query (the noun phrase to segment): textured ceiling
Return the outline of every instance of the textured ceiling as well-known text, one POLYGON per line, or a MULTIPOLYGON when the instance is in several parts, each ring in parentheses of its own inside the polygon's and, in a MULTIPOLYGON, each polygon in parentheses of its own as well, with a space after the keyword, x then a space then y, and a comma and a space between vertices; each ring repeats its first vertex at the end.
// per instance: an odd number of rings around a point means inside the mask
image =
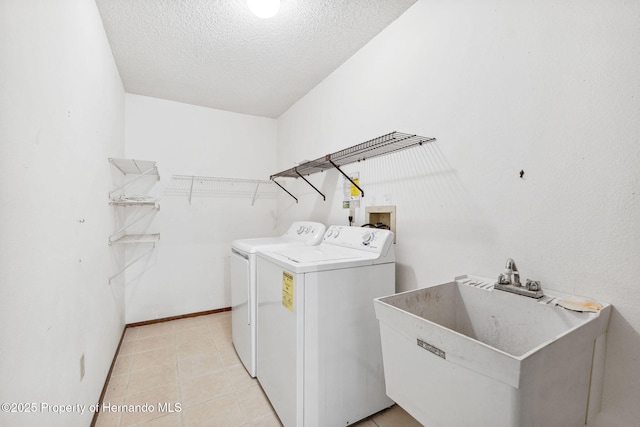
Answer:
POLYGON ((269 19, 261 19, 249 12, 245 0, 96 0, 126 92, 241 113, 275 118, 279 116, 411 6, 417 0, 283 0, 278 15, 269 19))

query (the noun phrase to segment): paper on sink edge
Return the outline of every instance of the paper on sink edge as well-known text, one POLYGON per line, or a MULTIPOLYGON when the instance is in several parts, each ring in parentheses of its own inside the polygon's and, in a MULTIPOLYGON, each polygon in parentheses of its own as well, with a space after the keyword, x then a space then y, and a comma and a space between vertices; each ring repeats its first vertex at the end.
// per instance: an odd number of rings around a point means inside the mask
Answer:
POLYGON ((585 298, 579 298, 575 297, 571 298, 560 299, 556 304, 562 307, 573 311, 588 312, 599 312, 603 307, 602 305, 595 301, 585 298))

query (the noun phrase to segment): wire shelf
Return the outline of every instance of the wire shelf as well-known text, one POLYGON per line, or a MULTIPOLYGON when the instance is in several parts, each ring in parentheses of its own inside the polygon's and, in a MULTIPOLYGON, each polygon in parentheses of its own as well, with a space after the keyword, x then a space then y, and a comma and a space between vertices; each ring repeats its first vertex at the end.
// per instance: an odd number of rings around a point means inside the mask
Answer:
POLYGON ((155 161, 151 161, 131 159, 121 159, 109 158, 108 160, 125 175, 135 174, 139 174, 158 175, 158 170, 155 161))
POLYGON ((200 176, 190 175, 173 175, 170 184, 165 190, 165 194, 172 195, 187 195, 190 204, 193 196, 210 197, 245 198, 252 198, 252 206, 257 198, 275 198, 277 194, 276 188, 271 181, 265 180, 242 179, 232 178, 200 176))
POLYGON ((279 177, 288 177, 297 178, 301 175, 308 175, 341 166, 402 150, 418 145, 435 141, 436 139, 431 137, 427 137, 399 132, 393 132, 327 155, 317 159, 303 163, 297 166, 275 174, 271 176, 271 179, 279 177))
POLYGON ((325 195, 303 176, 308 175, 326 170, 335 168, 360 191, 363 197, 365 192, 346 174, 339 168, 342 166, 406 149, 415 146, 435 141, 436 139, 432 137, 427 137, 399 132, 392 132, 390 133, 333 153, 325 155, 326 156, 310 161, 304 162, 297 166, 275 174, 270 177, 271 180, 294 199, 298 202, 298 199, 274 179, 280 177, 301 178, 326 200, 325 195))
POLYGON ((154 245, 158 243, 160 239, 160 233, 154 234, 139 234, 125 235, 116 240, 113 241, 112 244, 150 244, 154 245))
POLYGON ((129 227, 150 216, 158 211, 160 207, 159 200, 154 197, 146 195, 128 195, 122 193, 127 186, 146 177, 155 177, 156 182, 160 180, 159 172, 155 161, 150 161, 131 159, 121 159, 109 158, 108 161, 118 169, 123 175, 138 175, 124 184, 113 190, 109 193, 110 205, 122 207, 137 207, 134 218, 109 236, 109 245, 116 244, 135 244, 144 250, 141 254, 128 259, 120 270, 109 278, 109 283, 132 265, 140 260, 154 249, 159 241, 161 234, 126 234, 129 227))
POLYGON ((118 192, 135 182, 146 176, 155 176, 156 180, 160 180, 159 172, 155 161, 149 161, 130 159, 120 159, 108 158, 109 162, 113 164, 117 169, 125 175, 139 175, 110 192, 109 196, 113 200, 118 192))
POLYGON ((110 202, 111 205, 124 206, 153 206, 159 209, 159 200, 154 197, 143 195, 133 195, 129 196, 125 195, 118 195, 113 198, 110 202))

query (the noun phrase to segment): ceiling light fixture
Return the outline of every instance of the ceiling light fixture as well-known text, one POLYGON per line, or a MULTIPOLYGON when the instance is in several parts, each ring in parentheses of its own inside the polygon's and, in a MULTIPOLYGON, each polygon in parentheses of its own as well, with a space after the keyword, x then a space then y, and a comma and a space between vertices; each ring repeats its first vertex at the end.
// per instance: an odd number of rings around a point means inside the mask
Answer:
POLYGON ((247 4, 251 12, 257 16, 264 19, 272 17, 276 15, 279 10, 280 6, 280 0, 247 0, 247 4))

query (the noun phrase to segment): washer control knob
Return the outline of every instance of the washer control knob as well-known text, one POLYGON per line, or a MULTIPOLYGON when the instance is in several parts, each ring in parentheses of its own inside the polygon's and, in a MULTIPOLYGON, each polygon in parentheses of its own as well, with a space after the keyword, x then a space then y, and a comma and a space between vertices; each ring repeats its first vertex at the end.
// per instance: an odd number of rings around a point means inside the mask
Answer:
POLYGON ((329 228, 327 232, 326 233, 326 237, 328 238, 332 236, 334 231, 334 229, 333 228, 329 228))
POLYGON ((369 245, 373 237, 373 233, 369 231, 367 231, 362 237, 362 243, 365 245, 369 245))
POLYGON ((340 230, 339 229, 335 229, 335 231, 333 237, 336 238, 339 236, 340 232, 340 230))

